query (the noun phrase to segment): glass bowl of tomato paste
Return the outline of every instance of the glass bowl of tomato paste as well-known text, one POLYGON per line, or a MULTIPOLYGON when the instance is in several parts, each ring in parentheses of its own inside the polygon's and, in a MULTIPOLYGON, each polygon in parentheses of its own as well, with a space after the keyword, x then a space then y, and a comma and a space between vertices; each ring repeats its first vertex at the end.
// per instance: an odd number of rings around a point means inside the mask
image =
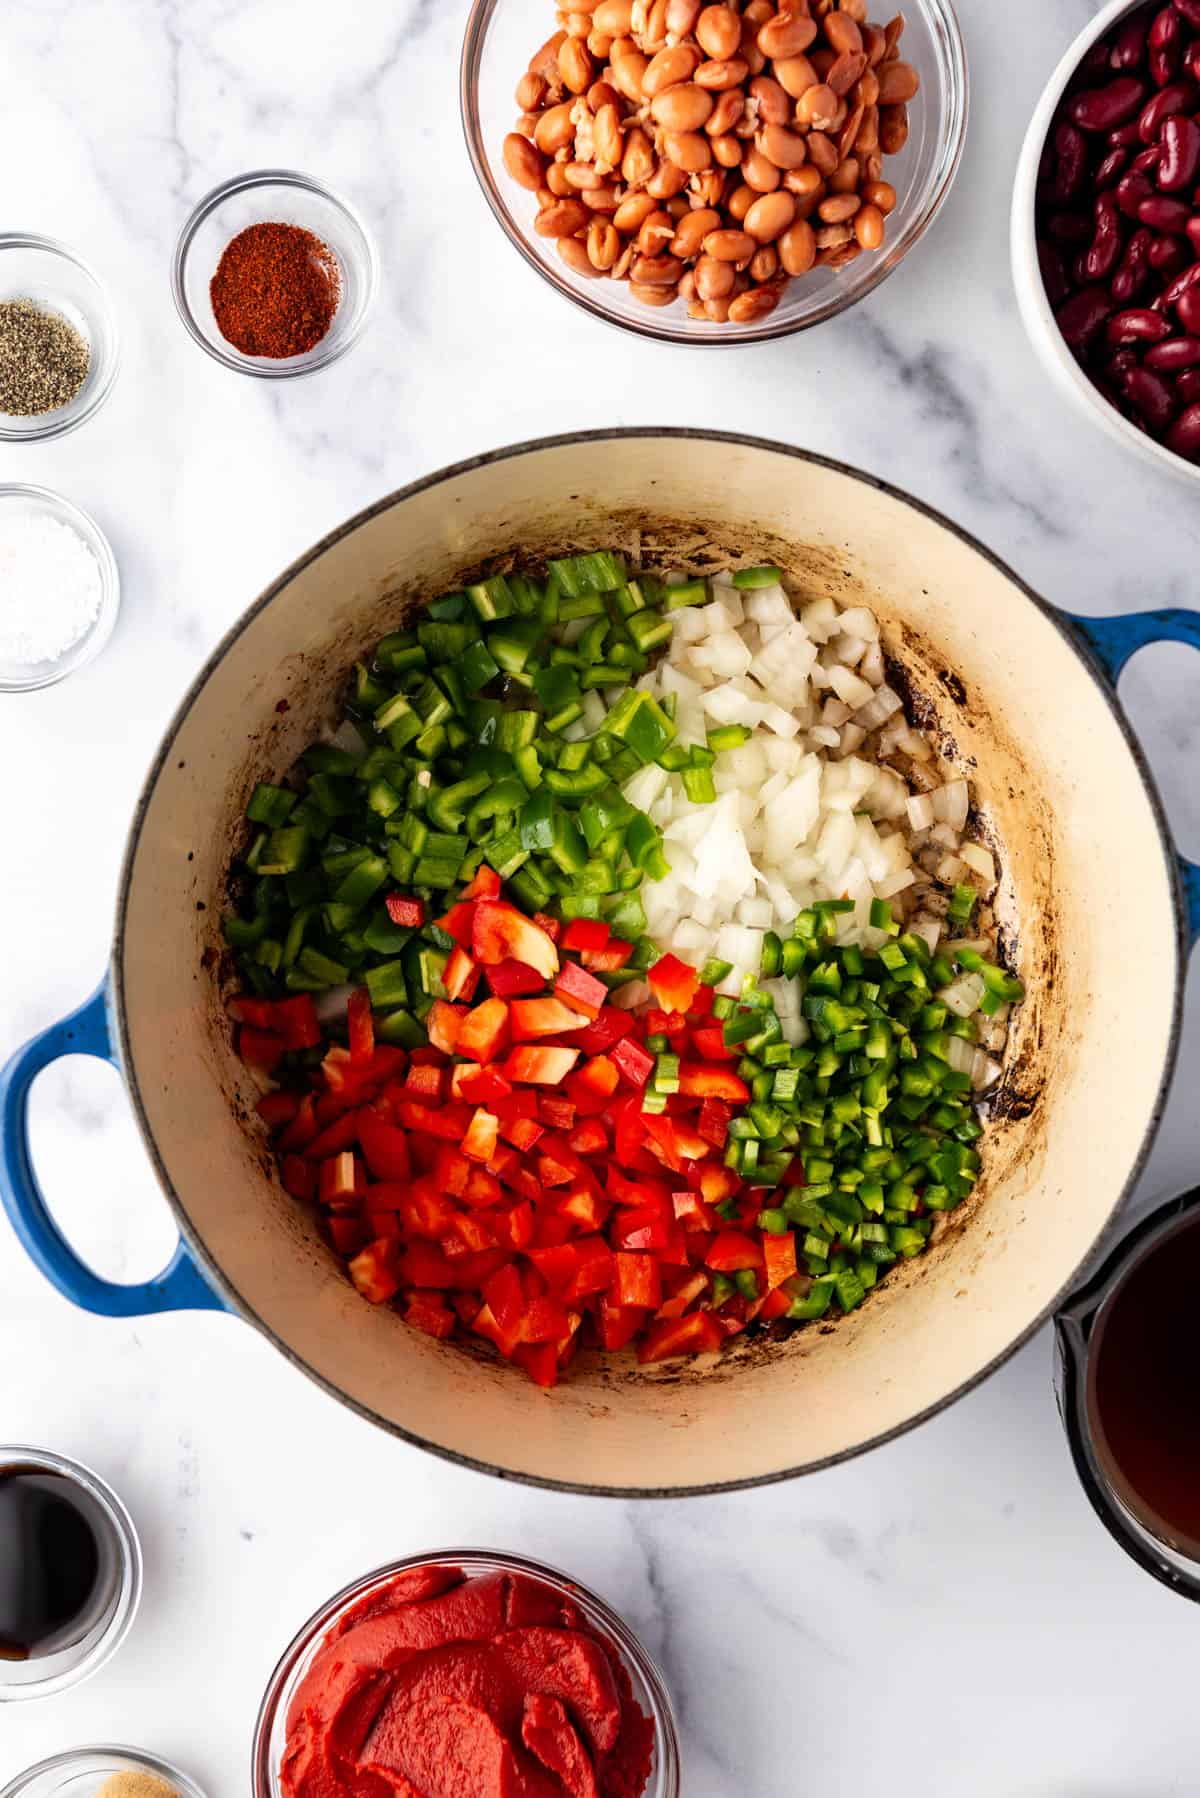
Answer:
POLYGON ((681 1788, 679 1743, 670 1700, 659 1669, 627 1625, 601 1598, 556 1569, 520 1556, 468 1548, 410 1557, 376 1569, 336 1594, 300 1629, 273 1671, 260 1710, 253 1747, 253 1798, 289 1798, 334 1778, 349 1792, 378 1792, 380 1778, 448 1798, 489 1798, 496 1792, 528 1791, 533 1798, 585 1789, 589 1771, 599 1798, 678 1798, 681 1788))

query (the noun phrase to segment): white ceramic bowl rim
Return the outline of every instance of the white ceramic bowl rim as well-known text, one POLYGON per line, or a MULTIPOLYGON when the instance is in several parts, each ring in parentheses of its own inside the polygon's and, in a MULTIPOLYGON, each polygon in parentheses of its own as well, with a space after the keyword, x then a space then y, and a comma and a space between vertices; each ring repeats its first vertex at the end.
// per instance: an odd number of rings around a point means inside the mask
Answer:
POLYGON ((173 257, 171 276, 172 293, 179 318, 195 342, 219 363, 237 373, 265 379, 287 379, 312 374, 334 363, 349 351, 359 339, 373 311, 379 283, 379 260, 373 236, 359 210, 347 199, 316 178, 298 170, 268 168, 249 171, 218 184, 200 200, 181 229, 173 257), (197 232, 214 210, 236 195, 271 186, 289 187, 315 195, 346 216, 360 236, 364 254, 363 293, 356 322, 339 338, 331 343, 328 335, 302 357, 290 358, 276 366, 224 348, 200 328, 187 297, 183 273, 197 232))
POLYGON ((1056 370, 1084 409, 1112 440, 1138 452, 1144 459, 1185 479, 1200 480, 1200 464, 1191 464, 1131 424, 1092 383, 1066 345, 1048 299, 1038 263, 1036 237, 1036 187, 1041 158, 1054 115, 1064 91, 1089 49, 1125 16, 1142 9, 1148 0, 1110 0, 1075 38, 1051 74, 1034 111, 1022 146, 1015 178, 1010 227, 1011 257, 1019 306, 1034 347, 1054 361, 1056 370))
MULTIPOLYGON (((332 531, 288 567, 246 611, 219 642, 179 704, 145 778, 132 819, 120 875, 111 957, 111 1002, 122 1071, 143 1140, 183 1238, 209 1283, 234 1314, 253 1324, 285 1358, 340 1403, 383 1430, 452 1463, 496 1476, 501 1470, 489 1462, 431 1441, 363 1405, 311 1364, 248 1303, 197 1237, 154 1135, 136 1076, 125 989, 124 941, 134 866, 153 793, 181 728, 216 668, 246 629, 299 574, 356 529, 410 497, 475 469, 546 450, 583 443, 620 443, 634 438, 720 443, 792 457, 798 465, 831 470, 910 507, 987 560, 1059 632, 1098 687, 1131 756, 1153 816, 1168 873, 1175 919, 1175 971, 1170 1028, 1159 1085, 1137 1151, 1106 1220, 1103 1237, 1141 1176, 1158 1130, 1177 1056, 1190 943, 1179 864, 1161 800, 1142 749, 1096 657, 1064 616, 1034 591, 1002 559, 941 512, 890 483, 830 457, 747 434, 694 428, 649 426, 568 433, 518 443, 472 457, 429 474, 385 496, 332 531)), ((935 1402, 894 1426, 819 1460, 769 1473, 677 1488, 586 1485, 509 1470, 502 1477, 537 1488, 612 1497, 671 1498, 711 1495, 775 1484, 846 1461, 908 1433, 979 1386, 1035 1335, 1071 1295, 1096 1245, 1095 1240, 1057 1292, 996 1356, 935 1402)))
POLYGON ((513 229, 498 196, 489 164, 478 153, 472 121, 484 39, 499 0, 474 0, 468 19, 460 61, 460 115, 469 157, 482 193, 503 234, 530 267, 560 295, 610 327, 659 342, 679 344, 689 348, 739 348, 796 334, 844 313, 869 296, 889 276, 935 221, 956 177, 965 147, 970 103, 970 84, 966 51, 953 0, 923 0, 944 36, 957 84, 959 107, 949 139, 942 145, 923 202, 899 236, 878 254, 852 287, 838 283, 831 288, 829 299, 804 318, 789 319, 773 314, 753 329, 697 335, 647 309, 645 318, 621 318, 539 259, 532 251, 522 231, 513 229))

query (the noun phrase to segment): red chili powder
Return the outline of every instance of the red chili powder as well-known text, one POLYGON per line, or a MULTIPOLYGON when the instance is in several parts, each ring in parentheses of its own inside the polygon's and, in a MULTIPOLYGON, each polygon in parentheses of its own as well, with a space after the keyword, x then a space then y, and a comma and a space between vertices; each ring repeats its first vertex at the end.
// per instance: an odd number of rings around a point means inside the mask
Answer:
POLYGON ((209 289, 215 319, 224 338, 243 354, 278 359, 304 354, 327 334, 341 298, 341 274, 337 258, 325 243, 306 229, 283 223, 260 223, 243 230, 226 246, 209 289))

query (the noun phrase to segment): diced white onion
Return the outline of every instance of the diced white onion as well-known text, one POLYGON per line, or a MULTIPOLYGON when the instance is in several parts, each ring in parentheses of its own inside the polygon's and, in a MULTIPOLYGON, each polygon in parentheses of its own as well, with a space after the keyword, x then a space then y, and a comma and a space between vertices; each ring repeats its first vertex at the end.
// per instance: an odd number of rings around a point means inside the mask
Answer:
POLYGON ((963 844, 960 849, 961 858, 990 886, 995 880, 995 865, 991 853, 979 843, 969 842, 963 844))

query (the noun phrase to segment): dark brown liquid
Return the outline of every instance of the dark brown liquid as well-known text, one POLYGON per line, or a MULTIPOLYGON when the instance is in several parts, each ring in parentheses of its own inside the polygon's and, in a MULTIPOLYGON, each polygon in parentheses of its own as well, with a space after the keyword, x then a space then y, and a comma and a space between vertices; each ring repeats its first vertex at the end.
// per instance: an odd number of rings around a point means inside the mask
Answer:
POLYGON ((1094 1340, 1089 1396, 1100 1457, 1120 1497, 1157 1536, 1200 1555, 1200 1217, 1171 1234, 1137 1264, 1101 1308, 1094 1340))
POLYGON ((102 1508, 74 1481, 35 1466, 0 1466, 0 1660, 28 1660, 51 1655, 82 1640, 103 1619, 112 1601, 116 1559, 112 1527, 102 1508))

